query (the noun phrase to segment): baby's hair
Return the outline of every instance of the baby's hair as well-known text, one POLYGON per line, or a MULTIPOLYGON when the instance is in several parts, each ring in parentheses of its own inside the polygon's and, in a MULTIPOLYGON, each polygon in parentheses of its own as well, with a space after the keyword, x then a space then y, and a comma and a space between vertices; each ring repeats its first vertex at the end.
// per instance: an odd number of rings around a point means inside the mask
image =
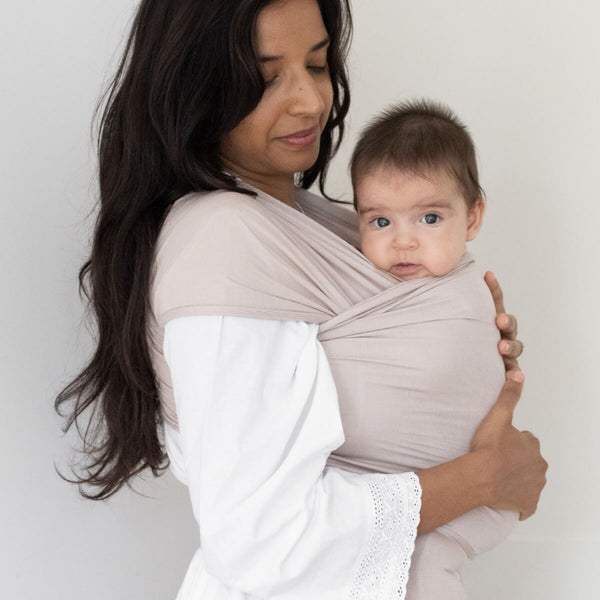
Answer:
MULTIPOLYGON (((350 163, 352 182, 355 190, 360 179, 378 168, 391 169, 423 176, 440 169, 446 170, 458 183, 470 209, 484 195, 479 183, 475 147, 467 128, 447 106, 438 102, 422 99, 405 102, 389 107, 372 120, 362 132, 354 150, 350 163)), ((356 208, 357 200, 355 192, 354 202, 356 208)))

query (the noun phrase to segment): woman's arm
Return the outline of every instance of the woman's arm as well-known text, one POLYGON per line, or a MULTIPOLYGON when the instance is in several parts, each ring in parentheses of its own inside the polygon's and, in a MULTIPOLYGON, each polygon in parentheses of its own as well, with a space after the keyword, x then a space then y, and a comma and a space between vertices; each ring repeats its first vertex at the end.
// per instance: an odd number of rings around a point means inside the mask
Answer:
POLYGON ((165 353, 171 372, 179 422, 179 434, 167 431, 167 447, 176 473, 187 483, 200 532, 202 561, 212 584, 237 589, 256 596, 291 600, 311 598, 402 598, 419 518, 421 488, 415 474, 381 475, 357 475, 324 466, 329 453, 343 441, 336 390, 324 352, 316 338, 318 326, 305 323, 224 317, 185 317, 168 322, 165 331, 165 353))
MULTIPOLYGON (((181 461, 175 459, 189 486, 194 512, 199 522, 203 556, 209 573, 227 585, 261 596, 277 592, 283 598, 294 598, 329 586, 342 598, 350 590, 357 590, 372 575, 381 583, 381 594, 368 597, 385 598, 390 589, 404 586, 418 520, 418 480, 412 475, 354 475, 333 469, 323 471, 326 456, 343 441, 336 393, 324 354, 316 339, 316 326, 235 318, 193 317, 173 320, 166 328, 165 351, 172 372, 180 426, 181 461), (377 569, 388 572, 384 579, 377 579, 377 569), (296 358, 287 363, 292 348, 296 358), (315 331, 306 337, 301 329, 315 331)), ((475 507, 502 499, 505 508, 513 508, 514 487, 521 487, 505 455, 519 454, 512 439, 496 441, 497 424, 492 420, 471 453, 452 462, 419 473, 424 493, 422 517, 424 533, 475 507)), ((506 394, 518 397, 518 390, 508 386, 506 394)))

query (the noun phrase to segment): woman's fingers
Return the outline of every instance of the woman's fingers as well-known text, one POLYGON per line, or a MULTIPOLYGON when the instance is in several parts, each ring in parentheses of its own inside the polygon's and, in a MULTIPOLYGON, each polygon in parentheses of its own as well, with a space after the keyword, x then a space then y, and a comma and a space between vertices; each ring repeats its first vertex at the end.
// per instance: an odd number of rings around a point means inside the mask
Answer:
POLYGON ((503 312, 501 313, 497 313, 496 318, 496 324, 498 328, 501 332, 504 339, 515 339, 517 334, 518 325, 517 323, 517 319, 512 315, 503 312))
POLYGON ((524 347, 523 343, 518 340, 509 340, 501 339, 497 346, 503 360, 506 372, 519 370, 518 358, 522 352, 524 347))
POLYGON ((539 451, 540 448, 540 442, 538 438, 530 431, 526 430, 524 430, 520 432, 523 437, 526 438, 532 442, 539 451))
POLYGON ((501 354, 509 358, 518 358, 522 353, 524 348, 524 344, 519 340, 514 340, 502 339, 498 344, 498 348, 501 354))
POLYGON ((522 431, 520 434, 523 445, 523 453, 528 452, 534 457, 534 461, 527 466, 528 470, 528 481, 524 481, 521 489, 524 495, 522 501, 527 508, 520 511, 519 520, 525 520, 533 515, 536 511, 540 495, 547 482, 546 475, 548 467, 547 461, 541 456, 539 439, 529 431, 522 431))
POLYGON ((522 392, 524 380, 524 376, 521 371, 515 370, 507 372, 505 383, 497 400, 479 426, 472 440, 472 449, 492 443, 496 443, 497 437, 503 435, 507 427, 512 427, 512 420, 515 408, 520 398, 522 392))
POLYGON ((500 286, 494 275, 492 271, 487 271, 484 276, 484 279, 490 290, 495 306, 497 315, 505 313, 503 298, 503 294, 500 286))
POLYGON ((520 398, 522 392, 524 381, 524 374, 519 370, 513 370, 506 373, 506 378, 505 383, 497 400, 492 410, 496 409, 501 411, 508 418, 508 422, 512 424, 512 419, 515 408, 520 398))
POLYGON ((522 342, 516 339, 518 326, 516 318, 512 315, 505 312, 502 290, 493 273, 489 271, 485 273, 484 278, 490 290, 495 305, 496 313, 496 323, 501 335, 501 339, 498 345, 499 352, 502 356, 505 366, 506 371, 519 370, 519 365, 517 359, 523 352, 524 346, 522 342))
POLYGON ((492 272, 489 271, 484 274, 484 279, 490 290, 494 302, 496 313, 496 325, 501 332, 503 339, 515 339, 517 332, 517 319, 512 315, 506 314, 503 299, 503 293, 497 280, 492 272))

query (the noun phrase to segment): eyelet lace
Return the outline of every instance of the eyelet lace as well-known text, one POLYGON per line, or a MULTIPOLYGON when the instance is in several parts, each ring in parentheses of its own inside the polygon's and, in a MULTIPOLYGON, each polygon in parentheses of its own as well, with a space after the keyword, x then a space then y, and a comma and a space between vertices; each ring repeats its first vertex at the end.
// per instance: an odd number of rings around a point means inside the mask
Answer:
POLYGON ((351 588, 350 600, 401 600, 405 598, 408 575, 420 517, 421 497, 421 486, 418 478, 413 472, 400 475, 391 475, 375 474, 368 476, 371 494, 374 519, 374 525, 370 542, 362 558, 351 588))

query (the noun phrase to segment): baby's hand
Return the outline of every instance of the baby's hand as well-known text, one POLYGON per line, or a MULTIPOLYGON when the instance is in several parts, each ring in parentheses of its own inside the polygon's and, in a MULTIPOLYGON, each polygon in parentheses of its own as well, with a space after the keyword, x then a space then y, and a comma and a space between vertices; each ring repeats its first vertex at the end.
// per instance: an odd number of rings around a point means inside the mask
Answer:
POLYGON ((493 298, 496 310, 496 324, 501 334, 501 339, 498 344, 498 349, 503 358, 506 371, 520 369, 517 358, 522 354, 524 346, 522 342, 516 339, 517 333, 517 319, 512 315, 506 314, 503 301, 503 294, 500 286, 492 272, 489 271, 485 273, 484 279, 490 290, 493 298))

